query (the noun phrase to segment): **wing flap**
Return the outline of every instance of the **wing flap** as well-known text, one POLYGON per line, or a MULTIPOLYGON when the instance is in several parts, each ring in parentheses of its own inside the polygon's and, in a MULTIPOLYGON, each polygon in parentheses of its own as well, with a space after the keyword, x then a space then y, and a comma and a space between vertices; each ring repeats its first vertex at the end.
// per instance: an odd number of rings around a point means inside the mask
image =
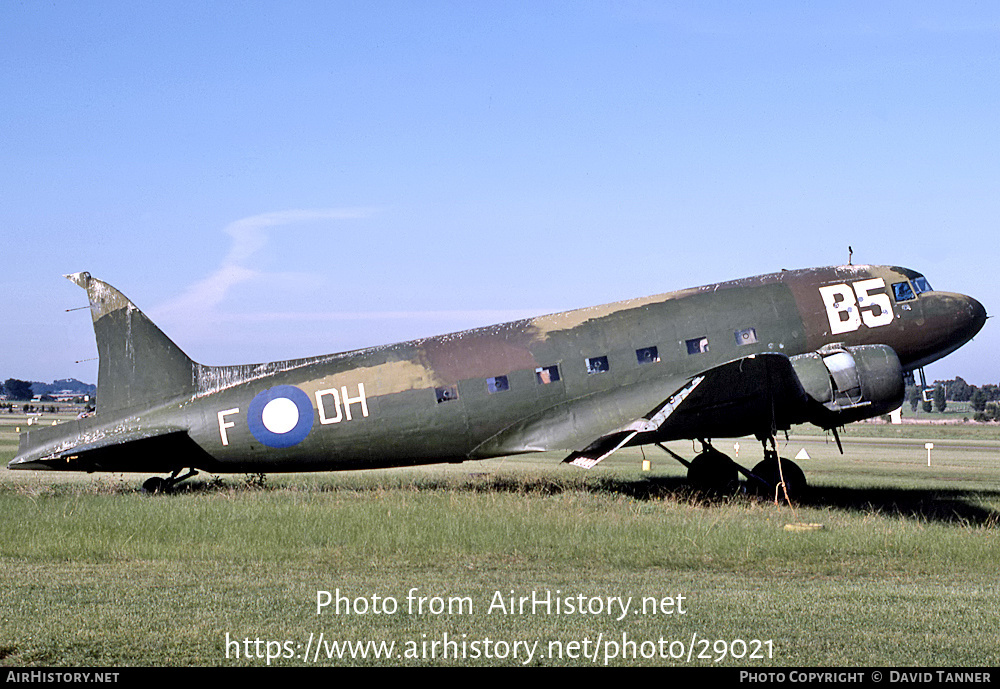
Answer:
POLYGON ((705 376, 699 376, 691 380, 659 407, 643 418, 633 422, 625 429, 600 437, 582 451, 572 453, 563 461, 580 467, 589 469, 627 444, 640 433, 654 432, 660 428, 695 388, 703 382, 705 376))

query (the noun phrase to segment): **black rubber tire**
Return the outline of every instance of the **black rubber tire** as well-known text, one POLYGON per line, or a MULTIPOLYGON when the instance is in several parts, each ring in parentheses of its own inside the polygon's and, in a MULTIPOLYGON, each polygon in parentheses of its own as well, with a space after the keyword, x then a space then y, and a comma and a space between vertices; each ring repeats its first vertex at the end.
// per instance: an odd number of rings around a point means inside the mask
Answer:
POLYGON ((169 492, 170 486, 170 482, 166 479, 159 477, 151 477, 142 484, 142 490, 144 493, 153 494, 169 492))
POLYGON ((779 469, 777 456, 769 456, 755 466, 751 472, 760 480, 751 482, 755 490, 761 495, 773 500, 777 497, 778 502, 785 502, 786 492, 789 499, 793 500, 802 499, 808 487, 804 472, 796 463, 788 459, 781 459, 781 471, 779 469), (776 490, 783 474, 785 482, 784 489, 776 490))
POLYGON ((739 474, 736 466, 730 457, 713 448, 709 448, 696 456, 690 463, 687 476, 690 483, 700 490, 719 491, 725 491, 734 490, 739 484, 739 474))

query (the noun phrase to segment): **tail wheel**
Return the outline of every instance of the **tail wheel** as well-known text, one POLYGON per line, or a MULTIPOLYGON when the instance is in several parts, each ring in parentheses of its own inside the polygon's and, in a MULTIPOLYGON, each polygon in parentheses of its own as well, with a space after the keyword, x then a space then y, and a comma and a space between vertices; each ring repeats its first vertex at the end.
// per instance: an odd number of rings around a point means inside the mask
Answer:
POLYGON ((168 492, 170 488, 170 483, 168 479, 157 477, 151 477, 142 484, 142 490, 144 493, 155 494, 168 492))
POLYGON ((181 476, 181 469, 176 469, 169 478, 153 477, 146 480, 142 485, 142 492, 150 494, 167 493, 171 492, 176 485, 181 482, 196 475, 198 471, 192 468, 185 474, 181 476))

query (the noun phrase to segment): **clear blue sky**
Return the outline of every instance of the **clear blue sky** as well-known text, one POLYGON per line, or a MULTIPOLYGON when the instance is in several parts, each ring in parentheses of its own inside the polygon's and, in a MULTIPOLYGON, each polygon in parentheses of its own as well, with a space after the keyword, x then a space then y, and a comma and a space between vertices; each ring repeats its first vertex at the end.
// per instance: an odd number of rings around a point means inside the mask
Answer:
MULTIPOLYGON (((934 288, 972 294, 993 314, 1000 309, 996 230, 1000 207, 1000 4, 985 2, 449 2, 5 2, 0 3, 0 228, 2 240, 0 376, 45 381, 69 376, 96 383, 96 351, 87 311, 64 312, 86 303, 85 294, 60 275, 85 269, 123 290, 195 359, 209 364, 244 363, 339 351, 789 268, 843 263, 852 244, 855 262, 904 265, 926 273, 934 288)), ((1000 382, 1000 333, 992 319, 974 343, 927 369, 930 379, 960 375, 975 384, 1000 382)))

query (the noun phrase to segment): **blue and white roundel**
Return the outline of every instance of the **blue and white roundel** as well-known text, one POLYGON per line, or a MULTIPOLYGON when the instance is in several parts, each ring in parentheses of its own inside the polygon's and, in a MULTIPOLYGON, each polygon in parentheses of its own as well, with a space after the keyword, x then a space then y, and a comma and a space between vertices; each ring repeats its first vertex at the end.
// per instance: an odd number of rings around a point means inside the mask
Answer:
POLYGON ((308 436, 313 424, 313 409, 309 396, 299 388, 287 385, 279 385, 264 391, 255 396, 249 406, 247 417, 249 429, 257 440, 267 446, 277 448, 286 448, 298 444, 308 436))

